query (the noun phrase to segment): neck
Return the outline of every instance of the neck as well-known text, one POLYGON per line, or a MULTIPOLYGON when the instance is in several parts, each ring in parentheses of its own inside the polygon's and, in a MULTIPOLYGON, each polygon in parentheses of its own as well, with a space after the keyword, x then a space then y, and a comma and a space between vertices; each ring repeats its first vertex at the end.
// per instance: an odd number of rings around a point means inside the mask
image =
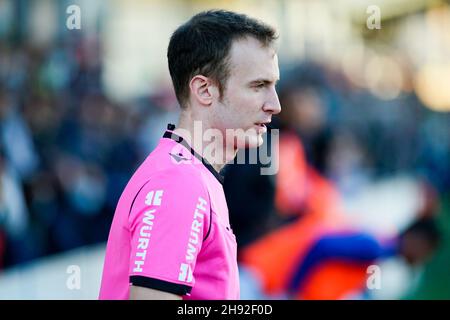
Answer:
POLYGON ((218 173, 226 164, 235 158, 237 150, 234 146, 233 141, 226 141, 226 136, 221 132, 209 125, 208 121, 196 119, 187 111, 182 111, 179 121, 174 133, 181 137, 200 155, 210 163, 218 173))

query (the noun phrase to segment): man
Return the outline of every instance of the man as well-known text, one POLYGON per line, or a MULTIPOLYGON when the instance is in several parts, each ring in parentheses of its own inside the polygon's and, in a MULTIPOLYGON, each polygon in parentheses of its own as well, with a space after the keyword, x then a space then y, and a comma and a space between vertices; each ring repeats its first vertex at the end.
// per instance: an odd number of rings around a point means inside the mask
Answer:
POLYGON ((172 36, 168 48, 168 63, 176 95, 182 109, 178 127, 170 125, 156 148, 137 170, 127 185, 118 203, 108 241, 99 299, 239 299, 239 286, 235 237, 229 225, 228 211, 219 172, 225 164, 234 158, 239 148, 253 148, 262 145, 262 136, 272 116, 281 110, 275 86, 279 78, 278 60, 273 44, 276 38, 275 31, 270 27, 244 15, 226 11, 219 10, 199 13, 176 30, 172 36), (205 133, 198 135, 198 123, 205 133), (211 143, 211 133, 215 138, 211 143))

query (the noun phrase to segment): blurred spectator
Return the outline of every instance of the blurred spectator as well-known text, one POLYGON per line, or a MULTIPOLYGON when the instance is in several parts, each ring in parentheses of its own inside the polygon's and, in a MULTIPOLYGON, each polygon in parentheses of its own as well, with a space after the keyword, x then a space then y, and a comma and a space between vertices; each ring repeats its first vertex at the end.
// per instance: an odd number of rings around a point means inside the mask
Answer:
POLYGON ((21 180, 24 180, 32 174, 38 165, 38 159, 34 147, 31 134, 26 124, 23 120, 22 115, 18 110, 17 100, 15 102, 8 93, 4 91, 2 86, 0 86, 0 120, 2 124, 0 128, 1 142, 4 147, 4 151, 11 164, 21 180))
POLYGON ((0 244, 1 267, 7 267, 46 255, 106 240, 114 209, 123 188, 134 168, 147 155, 137 147, 139 143, 136 131, 146 132, 149 137, 158 133, 144 124, 157 108, 147 104, 143 109, 135 108, 132 101, 128 106, 113 103, 105 96, 101 83, 101 59, 100 44, 96 38, 84 39, 75 36, 46 47, 35 48, 27 45, 13 47, 0 40, 0 140, 2 147, 1 168, 2 182, 0 244))
MULTIPOLYGON (((325 175, 332 173, 331 178, 336 178, 344 194, 349 191, 342 182, 344 178, 360 175, 362 183, 367 183, 372 174, 369 168, 376 163, 370 161, 363 146, 364 136, 356 138, 354 132, 338 128, 347 122, 343 119, 338 122, 340 111, 339 104, 333 105, 338 108, 330 112, 323 97, 331 97, 336 94, 321 76, 321 69, 315 66, 316 73, 304 73, 303 68, 293 70, 300 73, 285 80, 286 85, 280 87, 280 97, 283 109, 278 124, 281 129, 279 148, 279 165, 274 192, 264 195, 260 190, 257 195, 267 200, 266 205, 271 204, 267 197, 274 199, 275 210, 267 208, 263 211, 258 206, 259 201, 249 201, 244 213, 236 206, 230 205, 230 215, 238 223, 247 220, 251 222, 242 233, 250 236, 253 225, 260 228, 267 219, 266 211, 284 217, 286 224, 281 226, 273 224, 265 235, 255 237, 240 250, 240 263, 254 276, 257 283, 268 297, 277 297, 289 293, 291 297, 305 299, 335 299, 348 297, 351 293, 364 291, 367 267, 378 260, 397 255, 402 257, 411 264, 425 263, 435 250, 439 242, 439 233, 431 217, 436 211, 428 202, 423 208, 427 213, 427 217, 421 212, 416 212, 417 222, 403 233, 386 235, 375 235, 359 229, 349 221, 341 204, 341 193, 325 175), (336 119, 332 122, 325 121, 334 115, 336 119)), ((258 188, 245 182, 253 179, 240 180, 234 176, 235 188, 228 188, 231 204, 247 194, 246 189, 257 192, 258 188)), ((408 169, 408 163, 402 163, 402 169, 408 169)), ((376 150, 370 157, 379 158, 376 150)), ((254 181, 259 173, 253 172, 254 181)), ((233 175, 228 175, 227 179, 233 179, 233 175)), ((265 190, 270 190, 267 183, 265 190)))

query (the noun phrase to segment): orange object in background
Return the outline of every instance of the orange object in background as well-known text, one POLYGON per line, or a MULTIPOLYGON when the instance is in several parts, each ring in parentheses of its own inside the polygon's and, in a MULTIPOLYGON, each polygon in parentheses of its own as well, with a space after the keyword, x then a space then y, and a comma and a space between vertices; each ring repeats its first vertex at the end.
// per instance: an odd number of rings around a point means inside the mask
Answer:
POLYGON ((256 273, 262 282, 261 284, 265 293, 271 295, 275 295, 284 293, 298 263, 307 252, 322 233, 322 226, 318 225, 315 220, 305 217, 300 221, 281 227, 242 249, 240 256, 240 262, 256 273))
POLYGON ((351 294, 361 292, 365 287, 367 276, 366 272, 368 265, 363 263, 359 263, 339 261, 329 261, 319 265, 315 268, 312 271, 304 285, 295 295, 295 299, 310 300, 337 300, 347 298, 351 294))
POLYGON ((345 226, 345 220, 342 212, 338 193, 333 185, 307 164, 302 144, 298 136, 294 133, 284 133, 280 136, 279 155, 279 170, 276 182, 276 203, 277 211, 283 216, 298 216, 297 220, 279 228, 242 249, 239 261, 257 273, 262 281, 262 285, 266 294, 279 294, 284 292, 298 264, 308 252, 311 247, 320 237, 328 232, 339 229, 345 226))
POLYGON ((330 218, 335 224, 336 220, 344 220, 341 207, 339 194, 332 182, 321 176, 315 169, 308 165, 301 140, 295 133, 291 132, 281 134, 279 142, 279 170, 276 179, 276 186, 275 203, 277 211, 280 215, 287 217, 300 215, 303 211, 308 211, 308 215, 314 215, 319 219, 326 221, 330 218))

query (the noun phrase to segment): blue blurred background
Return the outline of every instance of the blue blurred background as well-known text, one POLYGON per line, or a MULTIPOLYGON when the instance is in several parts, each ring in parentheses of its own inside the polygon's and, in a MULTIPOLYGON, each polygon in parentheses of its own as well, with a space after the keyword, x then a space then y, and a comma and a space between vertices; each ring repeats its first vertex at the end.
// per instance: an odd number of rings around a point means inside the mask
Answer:
MULTIPOLYGON (((308 164, 334 185, 341 197, 346 215, 363 229, 381 233, 404 228, 429 204, 442 232, 442 242, 430 261, 413 271, 397 264, 385 268, 386 285, 369 298, 387 298, 450 299, 450 1, 364 1, 250 0, 246 1, 116 0, 108 1, 0 0, 0 297, 4 299, 96 298, 105 246, 115 207, 121 192, 134 170, 155 146, 169 122, 176 122, 179 108, 170 82, 165 55, 171 32, 196 12, 212 8, 222 8, 246 13, 274 25, 280 33, 278 45, 281 73, 280 90, 298 91, 301 108, 298 124, 308 164), (83 276, 81 290, 70 290, 66 285, 68 265, 79 265, 83 276), (68 29, 67 22, 73 13, 65 11, 71 5, 78 5, 82 29, 68 29), (381 29, 369 29, 370 5, 376 5, 381 16, 381 29)), ((226 169, 227 196, 233 225, 242 247, 281 225, 274 197, 277 179, 255 180, 249 168, 226 169), (234 193, 254 196, 241 213, 242 200, 234 193), (241 182, 246 173, 253 177, 241 182)), ((247 276, 243 275, 243 297, 268 297, 247 276)))

